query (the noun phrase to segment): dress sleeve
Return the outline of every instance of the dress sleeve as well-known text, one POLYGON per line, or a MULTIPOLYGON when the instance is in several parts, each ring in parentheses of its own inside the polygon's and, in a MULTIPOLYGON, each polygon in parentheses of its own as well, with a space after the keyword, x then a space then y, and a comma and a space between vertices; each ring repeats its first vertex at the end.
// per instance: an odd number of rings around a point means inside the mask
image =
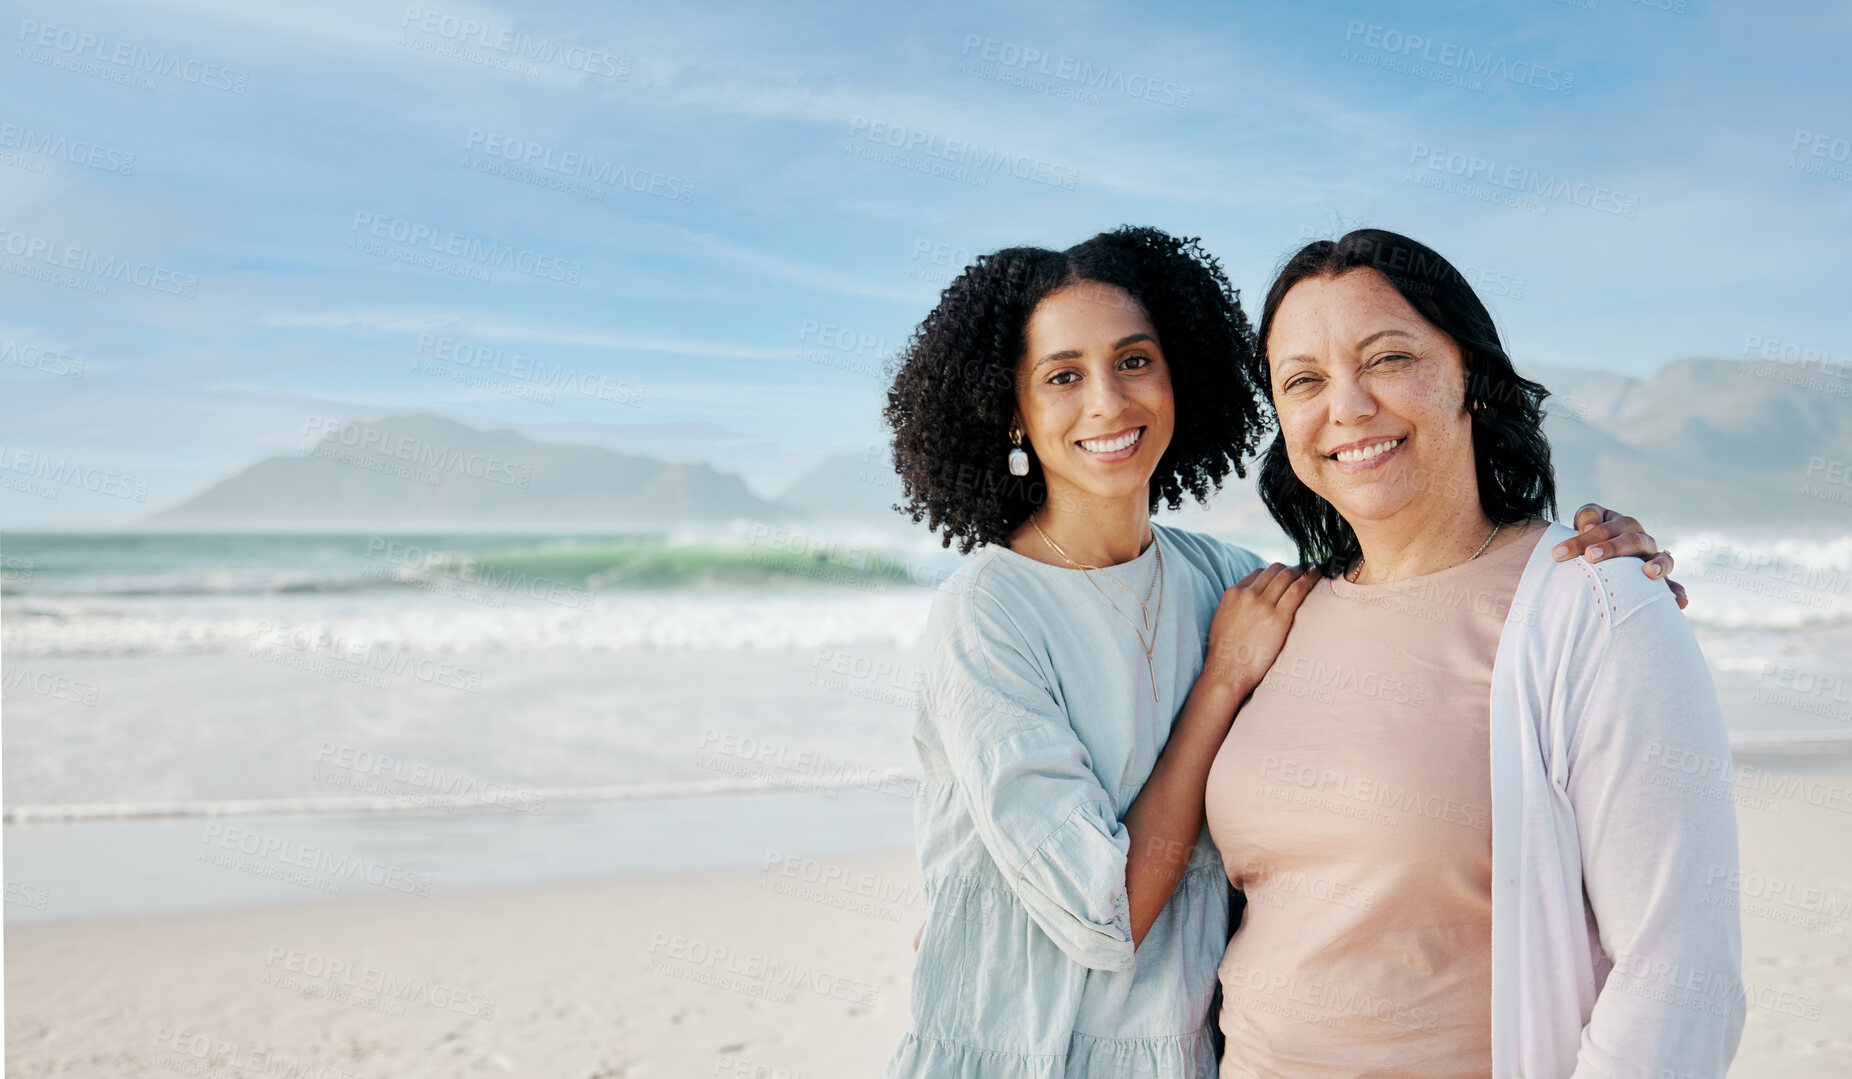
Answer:
POLYGON ((1567 752, 1570 764, 1566 785, 1580 839, 1585 891, 1596 921, 1602 949, 1614 963, 1582 1034, 1574 1079, 1646 1075, 1722 1078, 1739 1044, 1746 1011, 1741 969, 1741 929, 1732 887, 1738 871, 1737 829, 1728 739, 1712 679, 1696 642, 1671 594, 1663 590, 1628 610, 1617 611, 1585 695, 1570 702, 1578 717, 1567 752))
POLYGON ((1125 871, 1130 838, 1092 767, 1091 757, 1029 651, 1022 633, 994 597, 981 593, 960 597, 928 647, 925 686, 929 714, 939 728, 956 787, 982 841, 1006 882, 1036 925, 1073 961, 1096 970, 1127 970, 1134 964, 1125 871))

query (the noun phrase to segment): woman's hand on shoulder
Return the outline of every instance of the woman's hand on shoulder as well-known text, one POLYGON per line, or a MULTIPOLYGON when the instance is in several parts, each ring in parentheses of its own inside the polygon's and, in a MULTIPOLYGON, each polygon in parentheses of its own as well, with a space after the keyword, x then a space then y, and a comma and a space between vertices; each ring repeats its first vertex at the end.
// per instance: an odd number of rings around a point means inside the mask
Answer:
POLYGON ((1680 609, 1687 608, 1689 601, 1684 587, 1668 577, 1673 569, 1673 555, 1668 551, 1661 551, 1654 537, 1647 533, 1638 520, 1593 503, 1581 507, 1573 518, 1577 534, 1557 545, 1552 552, 1557 561, 1564 561, 1583 554, 1591 563, 1618 556, 1636 556, 1645 560, 1644 571, 1649 577, 1664 581, 1673 593, 1680 609))
POLYGON ((1320 576, 1317 567, 1289 567, 1275 563, 1253 571, 1224 593, 1210 627, 1208 649, 1203 675, 1234 688, 1238 701, 1251 692, 1277 658, 1300 605, 1320 576))

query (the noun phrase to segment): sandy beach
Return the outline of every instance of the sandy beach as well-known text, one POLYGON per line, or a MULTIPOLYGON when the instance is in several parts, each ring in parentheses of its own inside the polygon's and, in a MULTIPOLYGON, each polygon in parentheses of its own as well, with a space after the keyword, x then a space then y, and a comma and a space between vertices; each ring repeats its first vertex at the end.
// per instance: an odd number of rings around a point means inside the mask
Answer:
MULTIPOLYGON (((720 1076, 798 1079, 875 1075, 905 1021, 912 935, 922 913, 916 868, 910 851, 818 858, 773 854, 756 868, 422 897, 391 896, 243 910, 10 928, 6 934, 7 1066, 18 1077, 196 1075, 681 1077, 720 1076)), ((1846 815, 1852 772, 1843 760, 1773 771, 1757 767, 1737 784, 1743 855, 1740 881, 1719 881, 1707 901, 1741 902, 1751 1006, 1733 1076, 1808 1079, 1852 1072, 1852 833, 1846 815)))

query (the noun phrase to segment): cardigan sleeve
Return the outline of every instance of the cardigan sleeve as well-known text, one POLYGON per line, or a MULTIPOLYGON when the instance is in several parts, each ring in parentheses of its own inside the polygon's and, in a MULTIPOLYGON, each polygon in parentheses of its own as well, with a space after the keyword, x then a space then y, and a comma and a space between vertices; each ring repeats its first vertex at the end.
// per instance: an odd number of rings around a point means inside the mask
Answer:
POLYGON ((1737 879, 1738 849, 1728 740, 1712 678, 1696 642, 1670 593, 1658 586, 1646 593, 1624 586, 1639 602, 1619 610, 1611 608, 1600 654, 1584 692, 1569 699, 1577 714, 1569 742, 1567 788, 1581 848, 1584 889, 1598 927, 1601 948, 1614 963, 1581 1036, 1575 1079, 1616 1079, 1623 1076, 1723 1077, 1735 1053, 1746 1016, 1737 905, 1718 883, 1737 879))
POLYGON ((946 628, 928 648, 924 684, 931 716, 938 726, 958 793, 984 846, 1030 918, 1064 953, 1081 965, 1100 970, 1130 970, 1134 959, 1125 871, 1130 838, 1092 767, 1091 757, 1023 643, 1021 633, 989 597, 979 594, 960 600, 946 628))

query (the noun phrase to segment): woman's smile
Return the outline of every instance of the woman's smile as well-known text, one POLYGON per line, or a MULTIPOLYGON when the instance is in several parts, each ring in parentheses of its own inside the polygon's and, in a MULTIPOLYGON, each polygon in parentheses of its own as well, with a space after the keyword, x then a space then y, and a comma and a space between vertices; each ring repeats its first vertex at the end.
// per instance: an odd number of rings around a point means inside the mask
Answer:
POLYGON ((1124 429, 1113 434, 1096 438, 1076 440, 1075 444, 1096 460, 1109 463, 1127 460, 1136 455, 1143 444, 1145 427, 1139 426, 1124 429))
POLYGON ((1375 438, 1349 443, 1324 456, 1341 472, 1352 473, 1365 471, 1382 467, 1398 455, 1400 450, 1407 443, 1408 435, 1385 438, 1375 438))

